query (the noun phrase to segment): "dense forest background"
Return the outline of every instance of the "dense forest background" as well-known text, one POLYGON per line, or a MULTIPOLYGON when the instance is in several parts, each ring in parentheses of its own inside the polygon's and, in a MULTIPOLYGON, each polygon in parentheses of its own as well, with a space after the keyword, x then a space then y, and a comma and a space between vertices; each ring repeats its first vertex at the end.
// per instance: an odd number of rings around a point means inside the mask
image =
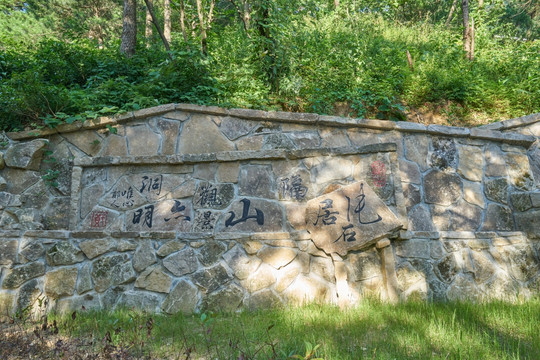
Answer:
POLYGON ((476 125, 540 111, 540 2, 536 0, 274 0, 0 0, 0 129, 11 130, 48 126, 174 102, 185 102, 220 106, 308 112, 453 125, 476 125))

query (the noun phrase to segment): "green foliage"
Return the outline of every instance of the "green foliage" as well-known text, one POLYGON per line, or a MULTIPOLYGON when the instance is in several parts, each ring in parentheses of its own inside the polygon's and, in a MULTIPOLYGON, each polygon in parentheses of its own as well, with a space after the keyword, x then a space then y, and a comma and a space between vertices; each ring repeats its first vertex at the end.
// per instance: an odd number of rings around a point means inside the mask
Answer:
MULTIPOLYGON (((504 119, 540 111, 540 43, 529 39, 538 38, 539 8, 522 0, 490 2, 480 9, 474 2, 471 13, 476 25, 476 54, 474 62, 466 60, 462 50, 459 8, 448 28, 444 24, 452 1, 401 0, 381 1, 341 0, 337 10, 333 1, 302 0, 297 2, 260 0, 251 2, 251 26, 245 31, 231 2, 217 2, 215 20, 208 34, 208 57, 200 53, 197 36, 188 32, 187 43, 179 32, 178 19, 173 19, 172 62, 156 38, 149 48, 144 46, 141 25, 136 55, 128 59, 118 52, 121 2, 110 0, 66 0, 17 2, 4 0, 0 4, 0 129, 11 130, 57 125, 173 102, 184 102, 235 107, 284 110, 335 114, 342 103, 346 109, 344 115, 405 121, 409 109, 434 108, 453 122, 466 123, 479 116, 481 121, 504 119), (406 51, 411 53, 414 71, 408 67, 406 51)), ((186 1, 186 22, 197 21, 195 3, 186 1)), ((173 2, 174 16, 178 16, 178 2, 173 2)), ((144 8, 139 8, 140 22, 144 15, 144 8)))

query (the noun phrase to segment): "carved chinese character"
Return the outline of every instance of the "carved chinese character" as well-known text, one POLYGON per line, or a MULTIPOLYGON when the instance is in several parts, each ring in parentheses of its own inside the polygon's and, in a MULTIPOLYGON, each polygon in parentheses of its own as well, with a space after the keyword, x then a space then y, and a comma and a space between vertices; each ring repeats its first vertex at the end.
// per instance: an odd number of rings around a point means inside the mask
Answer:
POLYGON ((324 206, 319 205, 319 209, 315 223, 312 225, 316 226, 319 222, 320 219, 322 223, 322 225, 328 226, 327 225, 335 224, 337 219, 334 215, 338 215, 340 213, 337 211, 330 211, 330 209, 333 209, 333 200, 329 199, 326 199, 322 201, 321 200, 320 204, 324 204, 324 206))
POLYGON ((289 198, 297 200, 301 200, 305 198, 306 194, 307 194, 308 188, 302 184, 302 179, 299 175, 295 175, 290 178, 281 178, 280 188, 281 196, 284 198, 289 198))
POLYGON ((222 205, 222 202, 218 199, 217 192, 217 188, 214 187, 210 184, 206 185, 203 185, 200 190, 199 195, 199 200, 196 202, 203 207, 210 206, 217 206, 222 205))
MULTIPOLYGON (((154 209, 154 205, 149 205, 143 208, 147 211, 144 214, 143 223, 143 227, 145 224, 148 228, 152 228, 153 215, 154 209)), ((134 216, 132 222, 134 224, 139 224, 143 215, 143 209, 139 209, 135 211, 134 216)))
MULTIPOLYGON (((378 214, 376 214, 377 218, 373 220, 366 220, 362 221, 361 214, 366 205, 365 195, 363 189, 364 183, 360 184, 360 188, 359 195, 355 198, 358 199, 358 203, 356 207, 354 209, 354 213, 357 214, 358 218, 358 222, 361 224, 371 224, 376 223, 380 221, 382 221, 382 217, 378 214)), ((350 222, 350 218, 349 214, 350 214, 351 201, 350 197, 346 196, 348 202, 347 219, 350 222)))
POLYGON ((142 185, 139 191, 141 194, 146 191, 147 192, 152 192, 156 195, 160 195, 162 182, 162 175, 160 175, 156 177, 142 176, 142 185))
POLYGON ((236 216, 234 212, 230 211, 230 217, 226 220, 225 225, 226 227, 233 226, 241 222, 245 222, 249 219, 256 219, 258 225, 264 225, 264 213, 260 210, 256 208, 255 209, 256 212, 255 215, 249 215, 250 205, 251 204, 250 200, 244 198, 244 199, 240 200, 243 204, 242 217, 236 220, 234 220, 236 216))
POLYGON ((350 229, 354 228, 353 224, 349 224, 346 226, 342 226, 342 230, 343 230, 342 234, 333 242, 337 242, 342 239, 347 242, 352 242, 356 241, 356 233, 355 231, 350 229))
MULTIPOLYGON (((170 213, 176 214, 180 213, 180 212, 185 210, 187 208, 183 205, 182 205, 180 201, 176 200, 173 201, 175 202, 174 204, 170 211, 172 212, 170 213)), ((189 221, 191 220, 189 216, 186 216, 182 214, 180 214, 173 218, 176 219, 177 219, 183 216, 184 220, 189 221)), ((170 218, 164 218, 164 221, 167 222, 172 219, 170 218)))

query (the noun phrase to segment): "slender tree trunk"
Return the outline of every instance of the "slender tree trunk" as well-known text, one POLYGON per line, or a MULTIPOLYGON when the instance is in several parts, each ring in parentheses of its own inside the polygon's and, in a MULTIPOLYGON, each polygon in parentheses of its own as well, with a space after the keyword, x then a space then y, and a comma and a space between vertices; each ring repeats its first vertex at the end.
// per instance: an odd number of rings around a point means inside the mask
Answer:
POLYGON ((469 21, 469 4, 468 0, 462 0, 463 25, 464 28, 463 33, 463 40, 464 50, 466 54, 467 58, 471 59, 471 31, 469 21))
POLYGON ((454 12, 456 8, 458 0, 454 0, 451 7, 449 14, 445 23, 445 26, 448 27, 451 22, 452 18, 453 18, 454 12))
MULTIPOLYGON (((153 34, 152 23, 152 17, 147 7, 146 12, 145 25, 145 29, 146 47, 149 48, 151 44, 151 39, 153 34)), ((149 0, 149 3, 153 5, 151 0, 149 0)))
POLYGON ((170 0, 164 0, 164 36, 170 44, 171 40, 171 11, 170 0))
POLYGON ((479 0, 478 4, 479 8, 482 8, 484 4, 484 0, 479 0))
MULTIPOLYGON (((180 0, 180 24, 183 38, 186 44, 188 44, 188 39, 186 31, 185 20, 185 7, 184 0, 180 0)), ((189 45, 187 45, 188 51, 189 49, 189 45)))
POLYGON ((211 0, 209 9, 207 17, 205 22, 202 6, 202 0, 197 0, 196 2, 199 21, 200 32, 201 44, 201 50, 202 54, 206 56, 208 55, 207 42, 207 31, 210 27, 210 25, 213 20, 213 13, 215 4, 215 0, 211 0))
POLYGON ((231 3, 236 9, 238 15, 243 24, 244 30, 247 36, 251 39, 249 32, 251 16, 251 12, 250 5, 248 1, 249 0, 241 0, 241 6, 235 1, 237 0, 229 0, 231 3))
POLYGON ((152 20, 157 31, 160 36, 165 47, 172 62, 174 62, 174 60, 170 52, 170 47, 168 42, 163 33, 153 10, 153 6, 149 1, 151 0, 144 0, 146 4, 147 8, 150 13, 152 20))
POLYGON ((340 2, 340 0, 334 0, 334 3, 335 9, 339 8, 340 2))
POLYGON ((121 42, 120 51, 125 54, 126 57, 132 57, 135 53, 137 32, 136 21, 136 0, 124 0, 123 17, 123 26, 121 38, 121 42))
POLYGON ((471 17, 470 39, 470 47, 469 60, 474 60, 475 52, 475 29, 474 18, 471 17))

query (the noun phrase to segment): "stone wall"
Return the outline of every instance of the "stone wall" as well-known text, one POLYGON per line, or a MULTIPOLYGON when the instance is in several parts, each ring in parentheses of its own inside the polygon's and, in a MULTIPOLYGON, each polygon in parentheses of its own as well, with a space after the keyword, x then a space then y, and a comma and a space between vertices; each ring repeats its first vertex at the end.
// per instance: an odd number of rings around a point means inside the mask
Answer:
POLYGON ((123 305, 170 313, 199 311, 207 308, 227 310, 249 309, 314 300, 349 305, 368 295, 394 301, 411 297, 440 300, 500 298, 510 300, 535 294, 540 290, 540 188, 540 151, 538 147, 537 115, 472 129, 383 121, 173 104, 108 118, 46 130, 5 134, 0 141, 2 160, 0 164, 0 311, 36 306, 38 298, 46 299, 49 309, 70 310, 81 306, 107 308, 123 305))

